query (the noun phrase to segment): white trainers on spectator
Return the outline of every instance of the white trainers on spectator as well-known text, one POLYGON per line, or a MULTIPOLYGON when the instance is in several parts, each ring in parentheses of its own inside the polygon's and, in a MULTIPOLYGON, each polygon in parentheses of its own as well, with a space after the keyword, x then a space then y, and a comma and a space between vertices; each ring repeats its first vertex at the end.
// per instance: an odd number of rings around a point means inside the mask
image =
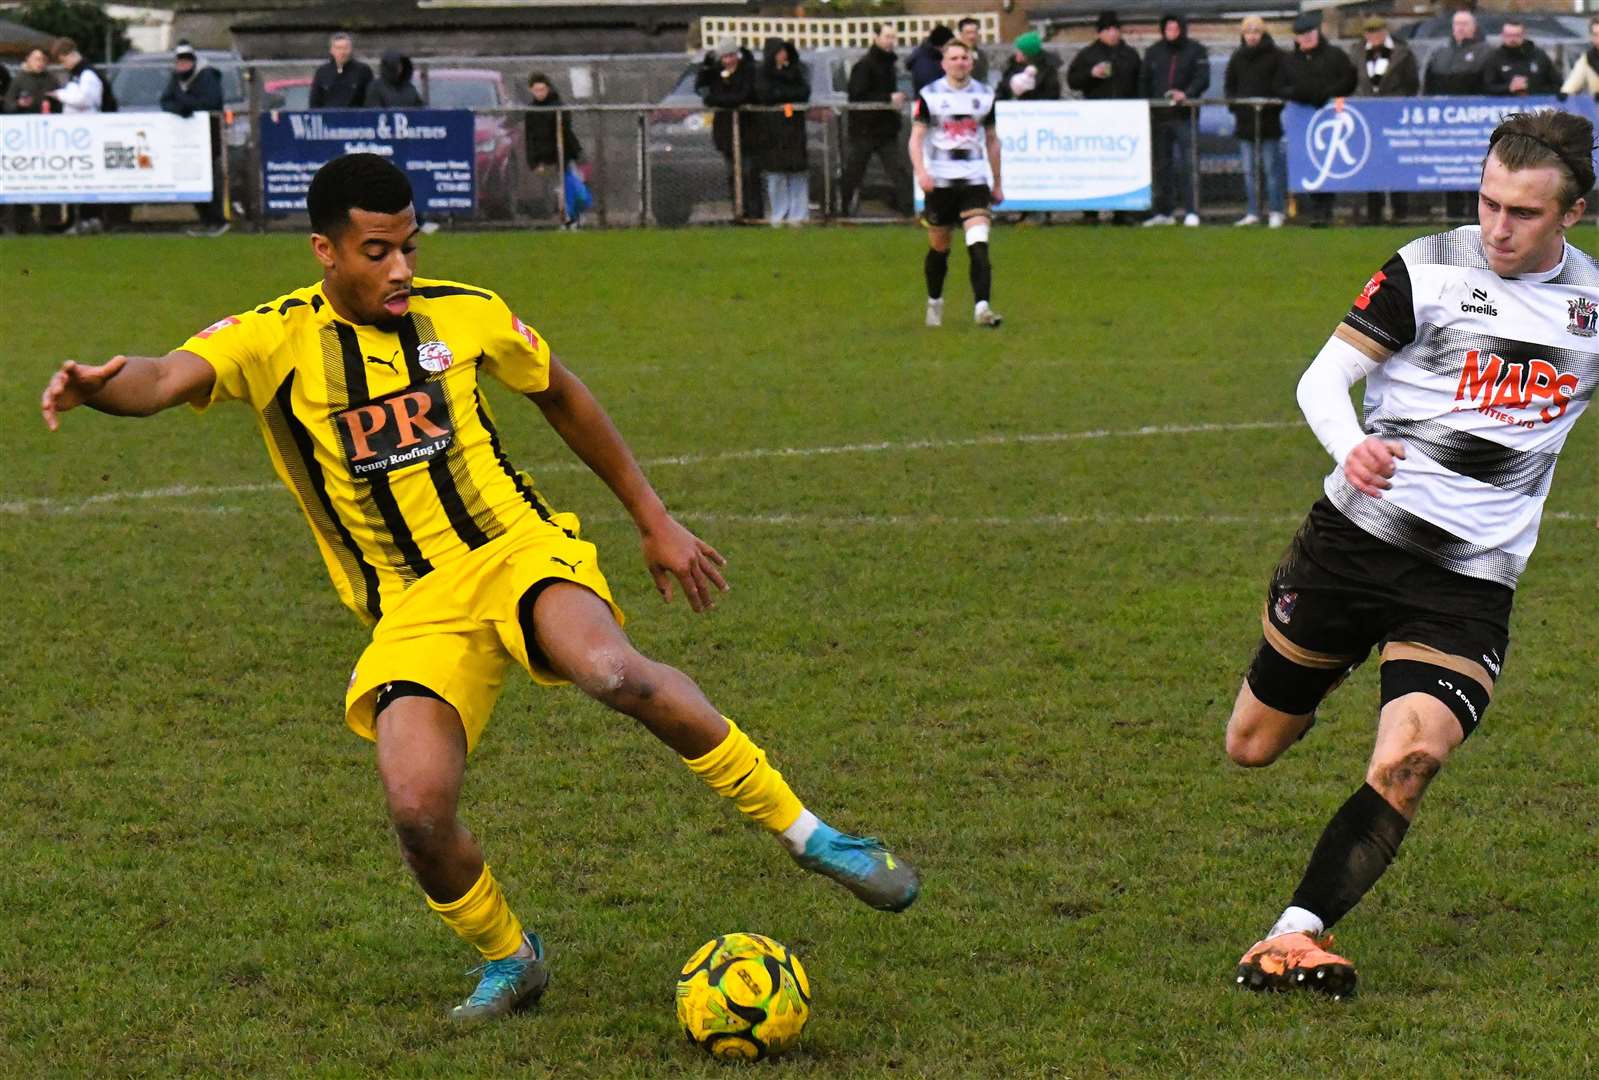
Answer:
POLYGON ((991 310, 987 301, 978 301, 974 309, 974 320, 977 325, 989 328, 998 328, 1002 323, 1002 317, 997 313, 991 310))
POLYGON ((929 327, 940 327, 942 323, 943 299, 931 299, 927 300, 925 325, 929 327))
POLYGON ((1282 212, 1271 212, 1268 217, 1268 227, 1272 229, 1277 229, 1283 227, 1286 218, 1282 212))
POLYGON ((1251 213, 1244 216, 1234 223, 1238 227, 1254 226, 1260 224, 1260 218, 1256 215, 1251 213))
POLYGON ((1183 220, 1184 227, 1199 227, 1201 224, 1201 219, 1197 213, 1187 213, 1183 220))
POLYGON ((1170 215, 1157 213, 1146 219, 1141 224, 1146 227, 1170 226, 1176 223, 1174 218, 1170 215))

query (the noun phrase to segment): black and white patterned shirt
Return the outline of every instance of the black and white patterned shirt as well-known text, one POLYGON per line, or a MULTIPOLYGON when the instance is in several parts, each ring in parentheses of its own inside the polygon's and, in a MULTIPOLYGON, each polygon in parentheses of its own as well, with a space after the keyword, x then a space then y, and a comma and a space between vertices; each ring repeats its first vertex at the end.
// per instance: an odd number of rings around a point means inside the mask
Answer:
POLYGON ((960 89, 952 87, 946 78, 941 78, 921 88, 915 103, 912 120, 927 127, 923 146, 924 166, 938 187, 991 182, 987 152, 987 133, 995 124, 993 91, 985 84, 972 78, 960 89))

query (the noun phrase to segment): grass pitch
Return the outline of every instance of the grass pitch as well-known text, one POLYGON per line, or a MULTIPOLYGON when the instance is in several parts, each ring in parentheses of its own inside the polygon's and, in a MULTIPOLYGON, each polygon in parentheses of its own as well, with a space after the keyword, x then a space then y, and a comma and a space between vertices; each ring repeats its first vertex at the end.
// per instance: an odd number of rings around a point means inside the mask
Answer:
POLYGON ((555 980, 540 1012, 467 1032, 451 1029, 445 1011, 469 989, 470 954, 426 909, 388 834, 369 747, 343 729, 339 701, 364 632, 338 604, 298 513, 273 481, 248 412, 240 406, 133 421, 75 412, 52 438, 36 417, 39 390, 59 359, 162 352, 215 319, 313 279, 304 240, 287 236, 0 241, 5 441, 0 547, 9 611, 1 655, 0 1075, 722 1076, 726 1071, 681 1042, 671 1010, 676 966, 716 932, 755 930, 790 944, 813 975, 815 1014, 799 1051, 763 1067, 788 1077, 1075 1077, 1310 1075, 1588 1076, 1599 1067, 1594 916, 1599 679, 1594 660, 1599 420, 1580 424, 1564 453, 1540 544, 1519 594, 1506 673, 1483 727, 1438 779, 1393 871, 1339 929, 1363 985, 1351 1003, 1251 996, 1232 989, 1232 965, 1284 904, 1326 819, 1361 779, 1377 712, 1374 664, 1335 694, 1312 736, 1271 769, 1246 773, 1224 760, 1221 728, 1251 649, 1266 576, 1330 466, 1293 404, 1294 382, 1367 277, 1410 233, 1010 229, 995 234, 997 334, 971 326, 963 254, 953 259, 946 328, 921 327, 921 237, 913 229, 443 236, 423 240, 421 273, 496 287, 599 394, 675 512, 729 557, 733 591, 705 618, 658 603, 622 513, 525 403, 495 396, 506 445, 559 507, 580 511, 642 649, 687 670, 765 746, 808 803, 838 826, 881 834, 924 869, 924 897, 904 916, 879 915, 791 862, 632 725, 580 697, 513 679, 470 769, 463 807, 518 910, 551 944, 555 980))

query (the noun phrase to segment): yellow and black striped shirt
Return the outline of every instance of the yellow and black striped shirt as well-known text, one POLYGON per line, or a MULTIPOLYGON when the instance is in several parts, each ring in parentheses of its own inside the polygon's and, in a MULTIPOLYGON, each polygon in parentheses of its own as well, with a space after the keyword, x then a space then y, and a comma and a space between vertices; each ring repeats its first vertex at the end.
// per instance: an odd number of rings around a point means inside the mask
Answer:
POLYGON ((204 358, 217 372, 209 401, 244 400, 254 408, 273 466, 304 512, 340 597, 365 621, 374 622, 413 582, 455 558, 502 535, 527 516, 551 514, 527 476, 508 462, 478 381, 480 369, 520 394, 547 388, 551 353, 543 338, 514 315, 498 294, 453 282, 414 279, 409 313, 387 327, 350 324, 337 316, 317 283, 202 329, 181 347, 204 358))

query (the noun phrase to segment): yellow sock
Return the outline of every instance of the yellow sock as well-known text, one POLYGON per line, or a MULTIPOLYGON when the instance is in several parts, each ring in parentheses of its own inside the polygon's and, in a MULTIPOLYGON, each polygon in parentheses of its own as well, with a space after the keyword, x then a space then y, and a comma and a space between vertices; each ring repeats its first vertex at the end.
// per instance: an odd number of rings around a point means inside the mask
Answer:
POLYGON ((454 932, 477 948, 487 961, 502 959, 516 952, 522 945, 522 927, 517 917, 510 909, 486 862, 480 877, 464 896, 448 904, 439 904, 429 897, 428 903, 454 932))
POLYGON ((733 799, 739 810, 773 833, 781 833, 801 817, 803 807, 778 771, 769 764, 764 753, 728 718, 729 732, 722 744, 697 759, 684 759, 685 764, 719 795, 733 799))

